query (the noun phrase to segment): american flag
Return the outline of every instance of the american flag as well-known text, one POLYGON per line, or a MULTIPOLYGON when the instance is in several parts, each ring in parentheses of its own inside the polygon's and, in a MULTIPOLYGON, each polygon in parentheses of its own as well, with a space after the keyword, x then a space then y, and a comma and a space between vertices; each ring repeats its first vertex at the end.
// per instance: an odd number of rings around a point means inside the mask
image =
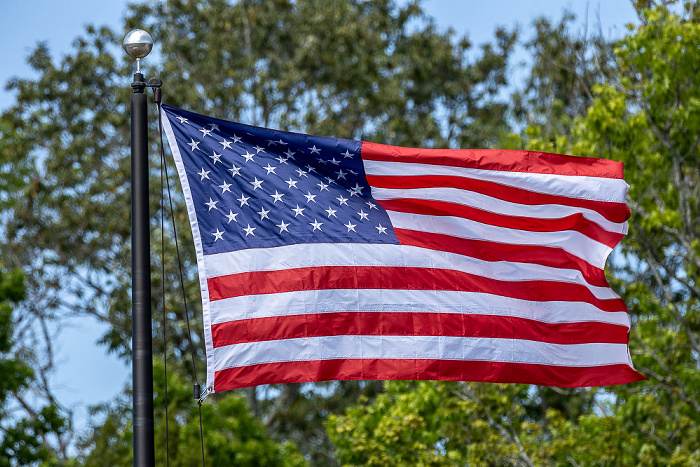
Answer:
POLYGON ((621 164, 612 161, 524 151, 414 149, 266 129, 216 119, 162 105, 164 128, 177 166, 194 237, 202 295, 207 356, 207 387, 213 392, 262 384, 332 380, 423 379, 525 383, 569 387, 621 384, 643 379, 633 367, 627 346, 630 323, 624 302, 609 287, 604 274, 605 259, 627 231, 626 190, 621 164))

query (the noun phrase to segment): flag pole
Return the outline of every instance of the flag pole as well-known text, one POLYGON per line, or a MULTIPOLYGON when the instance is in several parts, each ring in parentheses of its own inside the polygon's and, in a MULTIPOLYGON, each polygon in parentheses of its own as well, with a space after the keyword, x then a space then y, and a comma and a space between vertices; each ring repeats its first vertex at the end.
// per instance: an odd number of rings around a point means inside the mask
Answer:
POLYGON ((147 32, 137 29, 126 34, 123 45, 126 52, 137 61, 137 69, 131 84, 133 91, 131 98, 131 156, 132 230, 132 361, 133 395, 133 467, 151 467, 155 466, 154 437, 153 381, 150 268, 149 190, 148 161, 147 99, 145 92, 147 84, 140 69, 140 59, 148 55, 153 46, 153 40, 147 32))

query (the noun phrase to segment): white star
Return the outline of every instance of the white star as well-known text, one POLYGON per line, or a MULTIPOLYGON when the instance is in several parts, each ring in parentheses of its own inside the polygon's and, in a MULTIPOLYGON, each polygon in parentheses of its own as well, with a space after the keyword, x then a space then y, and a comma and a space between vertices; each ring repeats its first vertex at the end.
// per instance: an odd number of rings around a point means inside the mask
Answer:
POLYGON ((341 161, 339 161, 334 158, 332 158, 329 162, 335 165, 339 165, 341 161))
POLYGON ((235 164, 232 164, 232 168, 227 170, 231 172, 233 177, 236 175, 240 175, 240 167, 235 166, 235 164))
POLYGON ((295 213, 295 218, 299 215, 300 215, 304 216, 303 211, 306 208, 299 208, 298 204, 297 203, 296 208, 292 208, 292 212, 293 210, 295 213))
POLYGON ((329 191, 328 189, 328 185, 323 183, 324 182, 321 182, 316 185, 319 186, 321 193, 324 190, 329 191))
POLYGON ((210 123, 209 126, 211 127, 211 131, 218 131, 219 127, 218 125, 214 123, 210 123))
POLYGON ((347 204, 348 199, 344 198, 342 195, 335 199, 339 200, 338 201, 340 206, 344 205, 348 205, 347 204))
POLYGON ((308 173, 312 173, 316 171, 317 170, 313 167, 309 165, 306 166, 308 173))
POLYGON ((221 231, 217 228, 216 232, 210 234, 214 235, 214 241, 216 241, 220 239, 222 239, 224 232, 221 231))
POLYGON ((190 143, 186 143, 191 147, 191 151, 194 151, 195 149, 199 149, 198 146, 199 142, 195 142, 191 137, 191 141, 190 143))
POLYGON ((208 211, 209 211, 212 209, 219 209, 215 207, 217 206, 215 205, 219 202, 218 201, 214 201, 210 196, 210 198, 209 202, 205 203, 208 207, 209 208, 208 211))
POLYGON ((267 175, 269 175, 271 173, 275 173, 276 167, 272 167, 268 162, 268 165, 265 167, 263 168, 267 171, 267 175))
POLYGON ((250 161, 251 161, 255 160, 253 159, 255 155, 254 154, 250 154, 247 150, 246 153, 247 154, 242 154, 240 155, 246 159, 246 163, 250 161))
POLYGON ((203 167, 202 166, 201 172, 197 173, 198 176, 199 174, 201 178, 200 181, 203 181, 204 178, 210 179, 208 175, 211 172, 209 171, 205 171, 203 167))
POLYGON ((243 194, 242 193, 241 198, 236 199, 242 204, 240 204, 241 208, 243 205, 249 205, 248 202, 248 201, 250 198, 251 197, 247 197, 243 194))
POLYGON ((253 182, 249 182, 252 186, 253 184, 253 190, 255 190, 259 188, 260 188, 261 190, 263 181, 262 180, 258 180, 256 176, 253 182))
POLYGON ((314 195, 310 194, 311 193, 307 191, 307 194, 303 196, 305 196, 307 200, 307 204, 310 202, 314 202, 315 204, 315 197, 318 195, 314 195))
POLYGON ((368 214, 362 210, 359 212, 356 213, 360 216, 360 221, 365 220, 363 219, 368 219, 368 214))
POLYGON ((242 230, 246 232, 246 237, 250 235, 251 235, 255 236, 254 231, 256 228, 254 227, 250 227, 249 223, 246 228, 242 228, 244 229, 242 230))
POLYGON ((180 116, 175 117, 180 121, 180 124, 189 124, 188 119, 180 116))
POLYGON ((231 184, 228 184, 225 180, 222 185, 218 185, 220 186, 218 187, 222 189, 222 194, 223 194, 228 191, 228 192, 232 191, 230 189, 231 184))
POLYGON ((214 166, 217 162, 221 162, 221 160, 222 154, 217 154, 214 150, 213 152, 213 156, 210 156, 208 157, 213 159, 213 162, 214 166))
POLYGON ((322 231, 321 226, 324 223, 319 223, 315 218, 314 222, 309 224, 309 225, 313 226, 313 231, 317 230, 322 231))
POLYGON ((333 217, 337 217, 335 213, 338 211, 333 209, 329 206, 330 207, 326 210, 324 211, 328 213, 328 218, 333 217))
POLYGON ((387 229, 386 227, 382 227, 382 226, 380 223, 379 225, 375 227, 378 231, 379 234, 381 234, 383 233, 388 235, 386 231, 387 229))
POLYGON ((257 212, 261 217, 261 221, 265 219, 265 218, 269 218, 268 213, 269 215, 270 210, 265 210, 263 206, 261 209, 261 211, 257 212))
POLYGON ((373 203, 369 201, 368 201, 365 203, 369 206, 370 210, 373 209, 374 209, 378 210, 377 206, 373 203))
POLYGON ((358 174, 358 172, 354 171, 350 169, 349 168, 349 172, 353 175, 357 176, 358 174))
POLYGON ((335 183, 336 183, 336 181, 329 177, 324 177, 327 181, 329 185, 331 185, 335 183))
POLYGON ((337 178, 340 179, 345 179, 345 177, 347 173, 340 169, 337 173, 337 178))
POLYGON ((301 169, 296 169, 296 172, 299 174, 297 175, 301 177, 303 176, 308 177, 307 172, 306 172, 301 169))
POLYGON ((232 142, 225 139, 224 140, 219 142, 223 146, 222 151, 228 149, 232 148, 231 147, 232 142))
POLYGON ((324 159, 319 157, 318 159, 317 157, 317 160, 320 164, 325 165, 327 164, 327 161, 324 159))
POLYGON ((311 152, 313 154, 317 153, 320 154, 321 149, 316 148, 315 144, 312 148, 308 148, 311 152))
POLYGON ((349 233, 351 231, 356 232, 355 230, 356 224, 352 224, 349 220, 349 222, 343 226, 347 227, 349 233))
POLYGON ((292 158, 292 157, 296 152, 290 150, 292 149, 288 149, 288 150, 283 153, 289 157, 287 158, 292 158))
POLYGON ((207 129, 203 128, 199 130, 199 131, 203 133, 203 137, 205 137, 209 135, 211 135, 212 131, 207 129))
POLYGON ((289 223, 285 223, 283 219, 280 224, 275 225, 280 228, 280 234, 283 232, 288 232, 290 231, 286 228, 290 225, 289 223))
POLYGON ((354 153, 350 153, 349 150, 346 150, 345 153, 342 153, 340 154, 344 156, 344 158, 350 158, 352 159, 354 155, 354 153))
POLYGON ((229 224, 232 221, 238 222, 237 219, 238 213, 233 213, 231 209, 229 213, 229 214, 225 216, 228 220, 229 224))
POLYGON ((291 189, 293 186, 293 188, 297 188, 296 185, 298 182, 299 181, 293 181, 290 176, 290 179, 285 182, 288 184, 288 188, 291 189))
POLYGON ((261 152, 265 152, 265 149, 257 145, 252 148, 256 150, 256 154, 261 152))
POLYGON ((279 201, 282 201, 282 196, 283 198, 284 194, 280 194, 276 189, 275 194, 268 195, 274 198, 273 204, 279 201))
POLYGON ((287 162, 288 158, 285 158, 281 156, 277 156, 276 159, 279 163, 287 164, 287 162))
POLYGON ((268 146, 274 144, 274 145, 278 144, 282 145, 286 145, 289 144, 285 142, 281 139, 277 140, 268 140, 268 146))
POLYGON ((235 144, 241 141, 241 137, 238 136, 234 134, 233 137, 233 144, 235 144))
POLYGON ((356 186, 353 188, 347 190, 350 192, 351 196, 356 195, 361 195, 364 187, 358 186, 360 185, 356 183, 356 186))

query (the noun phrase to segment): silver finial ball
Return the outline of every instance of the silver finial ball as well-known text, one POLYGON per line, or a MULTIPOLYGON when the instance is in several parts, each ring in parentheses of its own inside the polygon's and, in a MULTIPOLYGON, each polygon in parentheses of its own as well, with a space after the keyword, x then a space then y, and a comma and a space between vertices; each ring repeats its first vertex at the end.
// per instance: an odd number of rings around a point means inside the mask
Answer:
POLYGON ((127 54, 133 58, 140 59, 146 56, 151 52, 154 43, 152 38, 148 32, 140 29, 134 29, 125 36, 123 43, 123 47, 127 54))

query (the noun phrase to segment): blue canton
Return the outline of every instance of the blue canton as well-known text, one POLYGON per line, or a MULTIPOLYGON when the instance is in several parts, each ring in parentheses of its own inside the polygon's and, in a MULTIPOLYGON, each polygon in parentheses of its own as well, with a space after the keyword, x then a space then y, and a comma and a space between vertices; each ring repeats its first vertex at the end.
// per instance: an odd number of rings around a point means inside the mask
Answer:
POLYGON ((272 247, 298 243, 380 243, 399 244, 386 212, 372 197, 360 156, 361 142, 265 129, 211 118, 164 105, 181 154, 197 218, 204 255, 248 248, 272 247))

